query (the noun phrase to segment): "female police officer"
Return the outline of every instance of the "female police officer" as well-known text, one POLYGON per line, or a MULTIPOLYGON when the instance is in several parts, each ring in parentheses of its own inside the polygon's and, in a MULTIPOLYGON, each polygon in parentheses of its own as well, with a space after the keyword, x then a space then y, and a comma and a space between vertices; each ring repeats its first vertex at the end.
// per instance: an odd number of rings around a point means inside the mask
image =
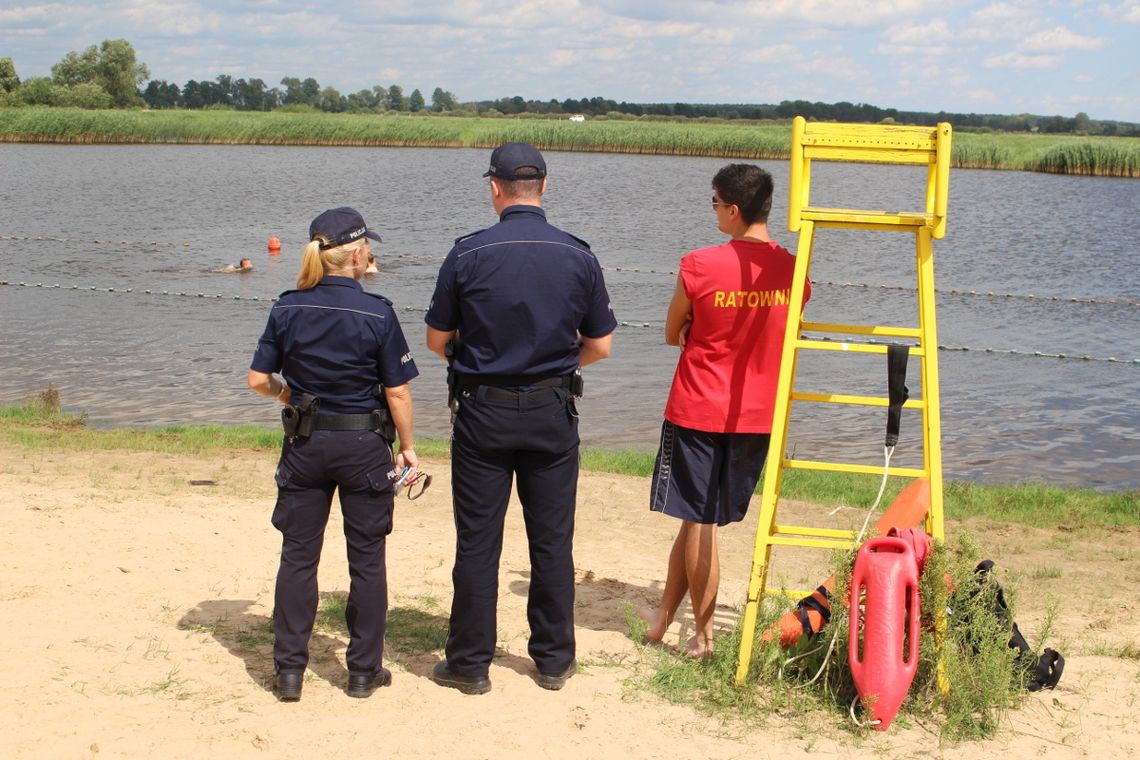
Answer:
POLYGON ((274 305, 252 361, 247 383, 253 391, 282 401, 286 435, 276 475, 278 497, 271 522, 284 534, 273 613, 275 686, 281 701, 299 700, 318 600, 317 568, 334 490, 339 490, 351 580, 345 616, 350 637, 346 655, 349 674, 347 695, 361 698, 390 683, 391 675, 381 664, 387 609, 385 538, 391 529, 394 488, 388 473, 406 466, 418 467, 412 436, 412 401, 408 384, 418 373, 390 301, 364 291, 359 282, 367 266, 369 239, 381 241, 354 209, 344 207, 327 210, 312 222, 295 290, 284 292, 274 305), (394 463, 392 455, 392 424, 400 442, 394 463))

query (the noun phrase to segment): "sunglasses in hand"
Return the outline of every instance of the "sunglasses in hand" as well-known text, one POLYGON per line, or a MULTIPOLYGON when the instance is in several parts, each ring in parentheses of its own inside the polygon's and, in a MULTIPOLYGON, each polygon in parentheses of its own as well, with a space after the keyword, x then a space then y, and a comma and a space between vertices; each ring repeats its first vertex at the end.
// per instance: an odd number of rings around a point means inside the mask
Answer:
POLYGON ((417 469, 405 479, 403 485, 407 487, 407 495, 410 500, 418 499, 425 492, 432 482, 432 477, 431 475, 417 469))
POLYGON ((392 481, 397 491, 406 486, 408 498, 412 500, 419 498, 430 485, 432 481, 431 475, 410 466, 406 466, 398 471, 394 469, 387 474, 392 481))

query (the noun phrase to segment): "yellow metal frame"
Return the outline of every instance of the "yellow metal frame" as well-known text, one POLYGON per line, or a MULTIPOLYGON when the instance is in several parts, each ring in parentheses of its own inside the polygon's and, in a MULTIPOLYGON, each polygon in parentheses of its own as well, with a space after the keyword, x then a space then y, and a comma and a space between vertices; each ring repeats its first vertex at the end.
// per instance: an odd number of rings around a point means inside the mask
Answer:
MULTIPOLYGON (((736 677, 743 684, 748 674, 759 606, 765 590, 773 545, 826 549, 854 547, 854 531, 777 524, 777 507, 783 471, 787 468, 878 474, 883 470, 876 466, 789 459, 785 456, 792 401, 886 407, 886 398, 794 391, 798 355, 801 350, 823 350, 886 354, 886 344, 848 343, 802 338, 803 331, 859 336, 864 340, 877 337, 907 338, 918 342, 908 352, 921 360, 921 399, 907 401, 903 407, 922 410, 923 469, 890 467, 889 475, 929 478, 931 502, 924 527, 937 542, 944 539, 940 414, 932 239, 942 239, 946 228, 952 127, 945 122, 933 128, 887 125, 808 123, 801 116, 793 120, 788 224, 791 231, 800 233, 789 304, 801 304, 811 263, 816 230, 830 228, 914 233, 918 295, 918 328, 804 322, 802 314, 790 310, 785 333, 769 451, 765 466, 759 515, 736 677), (917 212, 814 207, 810 204, 811 166, 814 160, 921 165, 928 167, 924 207, 917 212)), ((810 592, 783 589, 773 592, 798 598, 810 592)))

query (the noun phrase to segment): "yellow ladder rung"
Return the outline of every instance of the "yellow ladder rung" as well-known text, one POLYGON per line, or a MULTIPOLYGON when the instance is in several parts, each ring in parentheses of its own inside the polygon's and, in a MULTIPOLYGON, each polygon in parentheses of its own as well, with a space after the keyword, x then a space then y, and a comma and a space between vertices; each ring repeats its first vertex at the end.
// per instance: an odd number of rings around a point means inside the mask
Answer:
POLYGON ((816 589, 807 590, 791 589, 777 589, 775 590, 767 590, 765 595, 772 596, 782 596, 798 602, 799 600, 811 595, 816 589))
POLYGON ((779 535, 787 537, 795 535, 810 537, 815 537, 850 540, 854 538, 855 534, 852 530, 845 529, 804 526, 792 526, 775 524, 772 535, 779 535))
POLYGON ((804 131, 802 142, 805 153, 813 152, 812 159, 826 154, 832 160, 865 161, 893 161, 895 151, 915 163, 930 163, 929 154, 937 148, 937 136, 929 127, 904 125, 840 124, 813 122, 804 131))
POLYGON ((804 207, 800 218, 825 223, 838 223, 863 225, 872 224, 890 227, 903 227, 907 228, 922 227, 934 228, 939 221, 934 214, 921 212, 870 210, 835 208, 804 207))
POLYGON ((915 233, 920 230, 928 229, 925 224, 908 225, 890 224, 877 224, 866 222, 822 221, 811 221, 816 229, 841 229, 867 231, 898 232, 915 233))
MULTIPOLYGON (((796 459, 797 460, 784 460, 784 467, 794 469, 879 475, 883 472, 883 468, 875 465, 863 465, 843 463, 838 463, 796 459)), ((891 467, 887 470, 889 475, 914 478, 930 476, 927 472, 921 469, 891 467)))
POLYGON ((791 546, 818 549, 837 549, 850 547, 854 545, 854 540, 840 541, 833 539, 791 538, 784 538, 776 536, 771 536, 767 542, 773 546, 791 546))
MULTIPOLYGON (((842 341, 830 341, 806 339, 795 340, 795 347, 807 349, 876 354, 887 354, 887 345, 879 344, 854 343, 842 341)), ((922 347, 912 346, 909 352, 911 356, 921 357, 925 355, 925 351, 922 347)))
MULTIPOLYGON (((791 396, 793 400, 810 402, 885 407, 889 407, 889 399, 878 397, 822 393, 800 392, 792 391, 791 396)), ((924 402, 920 399, 906 401, 902 406, 909 409, 920 409, 925 408, 924 402)))
POLYGON ((805 332, 821 332, 841 334, 898 337, 917 339, 921 338, 920 328, 873 325, 857 325, 838 323, 830 323, 802 321, 800 329, 805 332))

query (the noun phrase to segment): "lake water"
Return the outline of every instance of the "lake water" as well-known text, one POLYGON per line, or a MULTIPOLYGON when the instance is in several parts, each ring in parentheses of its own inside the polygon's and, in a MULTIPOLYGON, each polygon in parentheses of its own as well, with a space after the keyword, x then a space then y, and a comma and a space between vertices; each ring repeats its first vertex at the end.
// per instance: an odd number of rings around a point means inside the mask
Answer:
MULTIPOLYGON (((92 426, 154 426, 205 422, 275 424, 279 407, 245 389, 245 372, 274 296, 292 286, 310 218, 331 205, 354 205, 385 238, 377 250, 381 271, 364 285, 393 299, 422 373, 413 386, 419 435, 444 437, 448 429, 442 364, 423 347, 423 316, 441 259, 455 237, 495 222, 482 176, 489 150, 172 146, 53 146, 0 144, 0 281, 0 380, 0 403, 16 403, 53 384, 68 411, 87 412, 92 426), (241 276, 210 273, 247 255, 256 271, 241 276), (265 242, 273 234, 283 241, 280 256, 268 256, 265 242)), ((1031 480, 1114 489, 1140 487, 1140 243, 1140 181, 953 169, 947 236, 935 244, 939 343, 957 349, 940 353, 944 469, 948 479, 996 482, 1031 480), (1090 356, 1089 360, 1038 357, 1034 353, 1090 356)), ((677 352, 663 343, 663 321, 679 258, 690 249, 722 242, 709 201, 709 181, 724 159, 550 153, 547 207, 551 221, 589 241, 603 265, 618 320, 613 358, 588 368, 582 430, 586 445, 654 450, 677 352)), ((812 276, 817 283, 807 316, 814 321, 915 325, 913 235, 824 230, 818 234, 812 276)), ((798 457, 881 464, 884 411, 796 404, 788 443, 798 457)), ((823 166, 814 172, 814 203, 912 209, 923 192, 923 174, 910 167, 823 166)), ((886 395, 883 357, 806 351, 800 361, 798 389, 886 395)), ((771 229, 777 240, 794 252, 797 237, 786 230, 787 162, 761 162, 777 179, 771 229)), ((919 416, 907 411, 894 464, 913 467, 920 462, 919 416)), ((917 359, 908 373, 913 396, 920 390, 917 359)))

